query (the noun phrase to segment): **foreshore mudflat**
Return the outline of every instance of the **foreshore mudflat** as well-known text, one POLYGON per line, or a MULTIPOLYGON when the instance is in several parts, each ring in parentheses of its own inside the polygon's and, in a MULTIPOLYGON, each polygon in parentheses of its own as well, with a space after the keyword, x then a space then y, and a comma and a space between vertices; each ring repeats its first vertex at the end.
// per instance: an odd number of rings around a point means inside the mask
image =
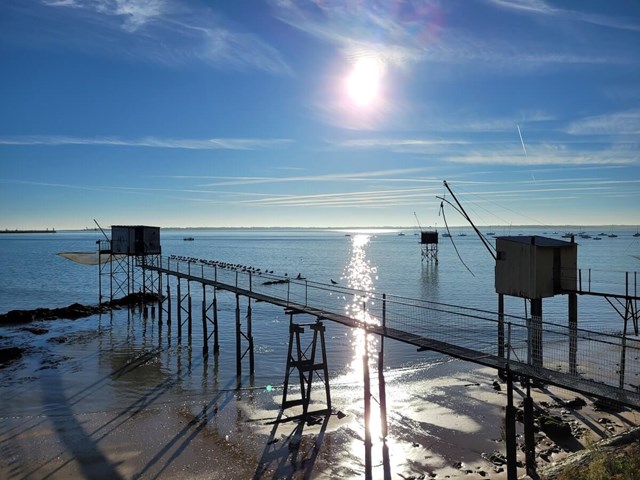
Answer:
MULTIPOLYGON (((339 374, 331 379, 332 415, 315 414, 300 421, 293 419, 298 412, 294 407, 281 412, 282 385, 267 386, 245 376, 239 389, 228 357, 202 359, 186 342, 180 345, 169 341, 138 316, 124 320, 123 314, 68 324, 68 328, 47 328, 47 321, 27 326, 3 327, 1 348, 23 348, 20 356, 4 366, 0 388, 0 478, 176 478, 359 478, 364 476, 364 414, 362 378, 357 375, 339 374)), ((424 366, 386 370, 389 467, 393 478, 506 479, 504 428, 505 388, 493 370, 462 362, 443 359, 424 366)), ((541 387, 532 389, 536 406, 536 450, 538 467, 549 466, 603 438, 611 437, 640 424, 639 413, 624 409, 607 410, 590 400, 560 389, 541 387)), ((374 396, 372 415, 372 453, 374 478, 383 478, 384 468, 383 444, 380 439, 380 419, 374 396)), ((324 390, 316 384, 312 405, 322 405, 324 390)), ((524 453, 518 448, 519 476, 524 474, 524 453)), ((522 424, 518 422, 518 443, 522 443, 522 424)))

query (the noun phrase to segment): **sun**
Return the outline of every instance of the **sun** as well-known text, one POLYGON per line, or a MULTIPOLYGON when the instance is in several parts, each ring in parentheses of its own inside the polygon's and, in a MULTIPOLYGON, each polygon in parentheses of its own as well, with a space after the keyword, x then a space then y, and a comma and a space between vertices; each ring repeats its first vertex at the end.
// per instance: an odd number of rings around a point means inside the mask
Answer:
POLYGON ((371 56, 365 56, 357 59, 354 64, 352 70, 347 78, 346 82, 347 92, 354 104, 360 107, 368 107, 375 103, 379 97, 380 91, 380 87, 383 71, 383 64, 378 58, 371 56))

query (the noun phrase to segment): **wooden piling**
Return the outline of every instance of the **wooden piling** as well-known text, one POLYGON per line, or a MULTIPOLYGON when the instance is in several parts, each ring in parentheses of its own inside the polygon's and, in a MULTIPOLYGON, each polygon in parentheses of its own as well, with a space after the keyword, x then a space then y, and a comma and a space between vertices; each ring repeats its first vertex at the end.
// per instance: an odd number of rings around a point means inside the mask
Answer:
POLYGON ((235 333, 236 341, 236 363, 237 381, 239 387, 241 378, 242 368, 241 361, 242 357, 241 344, 241 330, 240 307, 240 298, 239 294, 236 294, 236 308, 235 312, 236 334, 235 333))
POLYGON ((507 476, 508 480, 517 480, 517 454, 516 431, 516 409, 513 404, 513 380, 511 372, 508 367, 506 371, 507 389, 507 405, 505 415, 505 437, 507 464, 507 476))
POLYGON ((526 377, 526 396, 524 399, 524 429, 525 451, 525 461, 527 474, 533 478, 537 478, 536 467, 535 448, 533 398, 531 397, 530 384, 530 379, 526 377))
POLYGON ((203 287, 202 314, 202 331, 203 341, 202 352, 205 359, 208 355, 208 345, 207 322, 207 313, 206 290, 206 286, 203 282, 202 287, 203 287))
POLYGON ((178 343, 181 343, 182 331, 182 305, 181 284, 181 280, 178 276, 177 291, 177 313, 178 335, 178 343))
POLYGON ((372 441, 370 427, 370 405, 371 401, 370 380, 370 376, 368 360, 367 343, 367 334, 365 329, 364 337, 365 351, 363 358, 364 393, 364 419, 365 427, 364 438, 365 454, 365 479, 372 480, 372 441))
POLYGON ((531 364, 537 367, 542 367, 543 365, 542 313, 542 299, 531 299, 531 316, 529 333, 531 336, 530 340, 531 350, 531 355, 530 360, 531 364))
POLYGON ((569 335, 569 372, 575 376, 577 373, 577 336, 578 314, 578 310, 577 293, 568 293, 568 313, 569 335))

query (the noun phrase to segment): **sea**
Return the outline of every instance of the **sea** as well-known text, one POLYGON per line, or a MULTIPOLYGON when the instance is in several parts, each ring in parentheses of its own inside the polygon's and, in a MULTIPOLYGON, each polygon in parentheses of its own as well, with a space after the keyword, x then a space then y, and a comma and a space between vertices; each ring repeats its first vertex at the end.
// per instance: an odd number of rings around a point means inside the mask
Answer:
MULTIPOLYGON (((0 325, 0 348, 18 346, 26 349, 26 355, 10 368, 4 368, 0 391, 0 417, 31 418, 72 405, 75 413, 114 411, 144 400, 146 405, 198 405, 223 391, 232 395, 239 387, 255 394, 251 399, 271 408, 281 400, 289 339, 289 316, 280 308, 264 303, 252 303, 255 375, 249 375, 247 358, 243 358, 243 374, 239 385, 236 377, 235 296, 219 291, 220 354, 206 358, 202 354, 203 337, 197 312, 192 337, 178 340, 175 326, 158 325, 156 312, 124 309, 76 320, 47 320, 25 325, 0 325)), ((201 229, 160 229, 162 257, 180 256, 249 266, 291 278, 302 277, 310 281, 497 312, 493 257, 470 227, 453 227, 448 238, 441 228, 436 262, 422 258, 419 231, 413 228, 335 229, 290 228, 201 229)), ((103 233, 92 230, 34 234, 0 234, 0 313, 16 310, 63 307, 75 303, 94 305, 98 303, 99 267, 76 263, 57 254, 67 252, 95 252, 103 233)), ((590 227, 513 227, 482 227, 483 232, 500 236, 539 235, 560 239, 568 232, 575 232, 583 289, 611 293, 637 292, 640 267, 640 238, 635 227, 608 226, 590 227)), ((327 361, 334 404, 362 413, 362 333, 325 320, 327 361)), ((387 339, 384 343, 384 369, 390 391, 423 395, 424 385, 433 380, 434 366, 450 363, 450 358, 387 339)), ((623 323, 618 312, 600 296, 579 296, 579 328, 610 333, 621 332, 623 323)), ((543 315, 546 322, 567 323, 567 297, 560 296, 544 300, 543 315)), ((523 299, 506 298, 506 313, 525 317, 528 308, 523 299)), ((219 433, 227 438, 239 419, 221 421, 219 433)), ((196 287, 192 294, 196 313, 203 295, 196 287)), ((323 388, 317 381, 314 392, 322 402, 323 388)), ((368 348, 378 352, 382 346, 377 338, 368 348)), ((495 244, 494 235, 487 235, 488 243, 495 244)), ((398 420, 396 428, 410 428, 398 420)), ((491 330, 478 335, 495 335, 491 330)), ((345 311, 352 307, 345 299, 345 311)))

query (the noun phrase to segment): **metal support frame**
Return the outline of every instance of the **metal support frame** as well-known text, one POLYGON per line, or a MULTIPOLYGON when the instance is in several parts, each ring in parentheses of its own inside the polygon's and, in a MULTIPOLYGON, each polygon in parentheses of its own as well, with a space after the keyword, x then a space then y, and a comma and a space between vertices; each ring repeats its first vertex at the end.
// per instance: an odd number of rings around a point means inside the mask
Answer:
MULTIPOLYGON (((236 361, 237 383, 239 388, 242 372, 242 359, 249 353, 249 374, 253 377, 255 368, 254 357, 254 345, 252 333, 251 299, 248 299, 248 305, 246 319, 246 332, 242 331, 241 313, 240 304, 240 295, 236 293, 236 300, 235 319, 236 331, 235 335, 236 341, 236 361), (243 337, 247 343, 247 347, 243 347, 242 341, 243 337)), ((217 337, 215 341, 217 344, 217 337)))
POLYGON ((421 250, 421 260, 424 261, 424 260, 433 261, 438 264, 438 243, 423 243, 421 250))
POLYGON ((315 323, 303 324, 297 324, 293 322, 293 313, 290 311, 289 343, 281 409, 283 410, 296 406, 302 406, 303 410, 302 416, 312 413, 325 413, 331 410, 331 400, 324 332, 325 326, 321 320, 317 319, 315 323), (325 385, 326 408, 319 411, 309 412, 309 407, 314 376, 318 377, 325 385), (300 399, 289 399, 290 378, 295 369, 297 369, 300 388, 300 399), (313 332, 312 338, 304 350, 301 338, 307 328, 313 332), (319 353, 321 358, 316 358, 319 353))
POLYGON ((213 335, 214 340, 213 351, 215 356, 219 353, 218 328, 217 297, 215 287, 213 289, 213 297, 211 303, 208 304, 206 292, 206 284, 202 283, 203 292, 202 311, 203 344, 203 355, 207 357, 209 349, 209 341, 213 335), (207 324, 213 325, 211 333, 208 333, 207 324))
POLYGON ((190 282, 187 280, 187 291, 183 296, 181 290, 181 281, 180 277, 177 277, 177 284, 176 288, 177 300, 177 312, 178 342, 180 345, 182 338, 182 328, 184 323, 188 323, 188 341, 191 342, 192 326, 192 306, 190 288, 190 282), (182 319, 183 312, 186 316, 185 320, 182 319), (185 299, 187 305, 183 306, 185 299))

